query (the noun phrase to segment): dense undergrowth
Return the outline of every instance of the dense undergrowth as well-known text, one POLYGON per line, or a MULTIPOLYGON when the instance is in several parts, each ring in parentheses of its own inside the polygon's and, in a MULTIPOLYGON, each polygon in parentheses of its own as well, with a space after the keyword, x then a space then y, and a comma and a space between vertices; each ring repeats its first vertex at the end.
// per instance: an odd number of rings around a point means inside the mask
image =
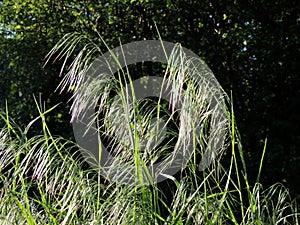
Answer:
MULTIPOLYGON (((139 170, 160 160, 178 154, 178 145, 172 146, 174 139, 193 143, 194 151, 185 168, 172 175, 165 174, 166 179, 158 184, 153 177, 151 186, 146 182, 145 177, 140 176, 131 184, 125 184, 103 175, 100 169, 89 167, 81 156, 79 144, 51 134, 45 119, 52 109, 45 110, 37 103, 39 116, 26 127, 19 127, 9 115, 8 110, 1 112, 1 118, 5 125, 0 130, 0 224, 208 224, 299 224, 299 215, 296 202, 291 199, 288 190, 282 185, 278 183, 266 188, 259 183, 266 145, 262 152, 261 164, 257 171, 257 181, 249 184, 240 137, 236 128, 233 109, 228 102, 228 97, 222 92, 225 102, 222 106, 226 116, 224 124, 218 124, 213 127, 212 118, 214 111, 210 105, 215 93, 204 95, 206 86, 193 87, 191 77, 200 72, 195 70, 191 72, 184 69, 187 64, 195 63, 194 59, 184 59, 179 46, 172 54, 165 75, 171 87, 170 101, 173 106, 181 99, 175 93, 185 93, 179 120, 174 117, 176 109, 171 110, 159 103, 153 105, 148 102, 139 102, 130 108, 126 103, 128 99, 128 92, 123 82, 133 83, 123 70, 113 78, 103 83, 97 83, 97 91, 102 91, 97 99, 91 95, 86 97, 84 93, 93 93, 94 87, 77 85, 98 49, 90 43, 80 51, 62 82, 61 87, 70 91, 74 91, 72 111, 73 119, 79 117, 88 105, 98 105, 95 118, 98 123, 98 130, 107 135, 116 134, 119 130, 112 125, 117 118, 117 125, 127 120, 131 125, 123 129, 125 141, 109 140, 115 155, 126 165, 131 165, 139 174, 139 170), (204 156, 204 147, 209 145, 210 131, 216 133, 225 127, 226 131, 224 142, 213 162, 203 170, 199 170, 199 156, 204 156), (172 126, 166 128, 167 136, 170 140, 153 147, 153 137, 159 136, 155 127, 151 127, 153 111, 157 121, 166 115, 173 119, 167 120, 172 126), (113 105, 109 92, 119 89, 121 103, 113 113, 110 110, 113 105), (41 135, 28 136, 31 125, 41 120, 41 135), (200 131, 193 126, 195 121, 188 118, 201 118, 200 124, 205 124, 200 131), (141 150, 141 146, 150 148, 148 154, 141 150), (225 155, 229 162, 223 163, 221 155, 225 155), (191 133, 192 138, 188 139, 187 133, 191 133), (151 141, 140 143, 147 138, 151 141)), ((58 58, 71 56, 81 37, 76 35, 69 35, 55 46, 49 57, 58 52, 58 58)), ((211 81, 208 73, 205 79, 211 81)))

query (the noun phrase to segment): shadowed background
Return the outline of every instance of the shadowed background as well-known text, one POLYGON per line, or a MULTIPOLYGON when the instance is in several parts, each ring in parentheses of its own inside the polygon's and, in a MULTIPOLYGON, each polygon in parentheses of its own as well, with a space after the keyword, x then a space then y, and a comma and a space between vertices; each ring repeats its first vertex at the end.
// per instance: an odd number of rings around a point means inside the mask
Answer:
MULTIPOLYGON (((41 101, 49 108, 58 103, 63 102, 47 118, 52 133, 73 139, 69 113, 69 93, 53 93, 61 79, 58 75, 63 61, 42 68, 44 57, 65 33, 77 31, 83 33, 100 45, 105 53, 106 48, 98 37, 96 29, 111 48, 119 46, 119 42, 126 43, 137 40, 150 39, 159 39, 154 23, 155 22, 164 41, 177 42, 190 49, 201 57, 213 71, 217 79, 228 94, 232 93, 237 124, 241 135, 247 162, 250 181, 255 181, 265 138, 269 138, 261 182, 266 186, 281 181, 290 188, 293 197, 300 196, 300 160, 299 145, 300 141, 299 118, 300 113, 299 42, 300 7, 298 1, 268 0, 253 1, 249 0, 216 2, 212 1, 181 1, 177 0, 159 1, 79 1, 48 1, 12 0, 10 1, 0 1, 0 98, 1 108, 5 108, 6 101, 11 116, 21 125, 25 125, 38 115, 32 95, 40 96, 41 101)), ((146 64, 144 69, 148 75, 155 74, 156 69, 146 64)), ((42 132, 33 127, 32 134, 42 132)))

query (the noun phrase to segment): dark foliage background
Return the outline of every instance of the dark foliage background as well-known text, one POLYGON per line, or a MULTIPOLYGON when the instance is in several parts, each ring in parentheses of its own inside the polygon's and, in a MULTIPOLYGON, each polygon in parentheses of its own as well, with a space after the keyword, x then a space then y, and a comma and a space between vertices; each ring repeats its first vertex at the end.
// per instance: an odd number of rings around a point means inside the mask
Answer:
MULTIPOLYGON (((257 172, 265 138, 268 138, 266 158, 263 169, 262 183, 266 186, 279 181, 285 183, 290 189, 294 197, 300 196, 300 139, 299 118, 300 112, 299 41, 300 5, 297 0, 288 0, 196 1, 165 0, 159 1, 140 0, 122 1, 91 1, 87 0, 55 1, 41 0, 37 1, 25 0, 12 0, 8 1, 0 1, 0 98, 1 108, 5 108, 6 101, 11 115, 20 125, 27 125, 38 113, 33 98, 33 94, 45 102, 46 108, 62 102, 47 119, 53 133, 72 138, 72 130, 70 124, 68 99, 71 93, 53 93, 60 80, 59 74, 62 61, 42 67, 44 57, 65 33, 77 31, 91 38, 105 50, 95 31, 99 32, 112 49, 122 43, 145 39, 159 39, 154 23, 156 23, 163 40, 180 43, 200 56, 212 70, 218 80, 229 95, 232 93, 237 123, 241 134, 250 177, 254 182, 257 172)), ((33 134, 41 131, 32 129, 33 134)))

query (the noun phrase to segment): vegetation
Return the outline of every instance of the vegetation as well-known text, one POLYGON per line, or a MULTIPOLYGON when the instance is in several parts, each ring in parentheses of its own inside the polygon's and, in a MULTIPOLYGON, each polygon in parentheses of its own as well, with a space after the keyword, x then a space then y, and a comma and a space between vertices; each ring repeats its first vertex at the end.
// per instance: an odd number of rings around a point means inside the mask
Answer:
MULTIPOLYGON (((1 204, 0 219, 3 224, 299 224, 299 216, 296 203, 291 200, 288 190, 280 184, 273 185, 265 190, 259 182, 266 145, 263 152, 255 186, 250 186, 247 176, 247 172, 239 135, 236 129, 233 108, 228 112, 229 145, 230 159, 229 167, 223 167, 220 157, 215 161, 214 165, 203 171, 199 171, 196 156, 203 156, 203 146, 209 141, 205 132, 210 123, 206 124, 198 137, 195 129, 190 131, 201 145, 194 144, 194 156, 189 161, 187 166, 173 176, 167 175, 167 181, 148 185, 145 179, 137 177, 137 182, 125 185, 119 180, 109 180, 99 171, 86 166, 78 153, 80 146, 68 140, 52 135, 45 119, 47 114, 51 112, 54 108, 47 110, 35 102, 39 112, 39 116, 23 130, 16 126, 15 122, 10 118, 7 111, 1 115, 6 125, 1 131, 1 188, 0 196, 1 204), (43 134, 31 137, 27 137, 30 127, 37 119, 41 120, 43 134)), ((149 123, 148 109, 143 101, 134 106, 133 113, 125 113, 118 115, 125 121, 134 121, 128 129, 132 131, 127 138, 134 140, 134 144, 125 145, 112 140, 114 149, 120 149, 119 158, 124 164, 130 158, 137 172, 145 165, 157 160, 164 153, 170 142, 163 145, 161 151, 152 152, 146 157, 142 157, 140 144, 143 134, 138 132, 142 124, 149 123), (141 105, 144 109, 140 110, 141 105)), ((169 80, 175 94, 183 90, 185 98, 180 114, 188 113, 183 108, 193 109, 199 103, 203 108, 204 117, 202 122, 212 117, 208 105, 205 109, 205 101, 211 98, 206 96, 201 101, 201 93, 192 88, 194 84, 189 73, 183 73, 178 67, 186 67, 190 60, 183 57, 180 48, 172 52, 169 62, 180 62, 180 64, 168 64, 165 74, 165 79, 169 80), (187 100, 190 95, 201 102, 187 100)), ((130 74, 123 71, 103 86, 115 88, 98 88, 102 91, 96 102, 99 106, 96 119, 101 117, 102 105, 108 106, 103 110, 109 113, 110 103, 109 93, 119 87, 120 93, 126 93, 120 107, 124 109, 128 108, 126 99, 130 97, 126 91, 124 81, 128 80, 131 85, 130 74)), ((82 89, 76 82, 86 69, 82 67, 88 59, 84 57, 83 59, 75 60, 61 85, 64 89, 73 90, 75 94, 73 105, 89 106, 90 98, 80 98, 82 89)), ((79 35, 68 35, 57 44, 50 53, 51 57, 57 50, 59 55, 68 57, 76 47, 79 35)), ((87 55, 92 58, 95 46, 89 48, 85 46, 77 55, 87 55)), ((80 107, 72 107, 74 116, 79 116, 84 108, 80 107)), ((190 137, 179 133, 177 138, 184 142, 190 137)), ((189 120, 181 120, 181 126, 190 127, 189 120)), ((110 135, 117 130, 111 131, 112 127, 108 126, 104 133, 110 135)), ((90 93, 94 83, 82 91, 90 93)), ((173 96, 169 101, 173 104, 180 100, 173 96)), ((159 102, 153 108, 159 111, 162 106, 159 102)), ((148 137, 150 141, 158 134, 154 132, 148 137)), ((170 151, 171 158, 178 152, 170 151)), ((200 71, 196 71, 198 76, 203 75, 200 71)), ((158 120, 163 113, 157 113, 158 120)), ((224 129, 221 125, 216 129, 224 129)), ((99 132, 104 129, 99 126, 99 132)))
MULTIPOLYGON (((126 224, 152 222, 170 224, 208 223, 231 224, 279 224, 283 223, 298 224, 297 205, 292 199, 299 198, 300 159, 298 150, 299 146, 299 65, 298 61, 299 41, 299 4, 295 1, 268 0, 227 2, 166 0, 162 1, 133 0, 129 1, 93 1, 87 0, 53 1, 10 0, 0 2, 0 106, 2 114, 0 138, 0 223, 30 224, 53 223, 105 223, 109 220, 126 224), (97 47, 98 53, 107 51, 107 46, 113 48, 123 43, 146 39, 158 39, 155 23, 163 40, 181 44, 199 55, 210 67, 226 93, 232 93, 234 109, 226 110, 230 124, 228 135, 229 141, 225 143, 223 154, 210 169, 201 172, 194 170, 199 162, 198 158, 191 160, 185 170, 152 187, 133 188, 107 181, 84 163, 76 145, 70 123, 73 87, 64 83, 67 93, 54 92, 61 81, 61 75, 66 82, 68 70, 61 70, 62 64, 67 69, 86 43, 81 38, 73 53, 69 52, 68 61, 51 62, 43 67, 45 55, 68 33, 78 32, 97 47), (241 134, 237 135, 236 120, 241 134), (269 142, 266 149, 266 137, 269 142), (99 38, 99 33, 106 44, 99 38)), ((133 79, 144 75, 164 74, 167 66, 141 63, 127 68, 133 79)), ((178 133, 178 114, 165 109, 161 115, 173 116, 168 129, 168 143, 162 143, 168 153, 178 133)), ((134 108, 137 112, 157 105, 156 99, 149 99, 134 108)), ((147 110, 141 116, 148 125, 147 110)), ((156 160, 153 154, 140 160, 156 160)), ((99 119, 110 104, 99 113, 99 119)), ((121 72, 121 79, 129 81, 121 72)), ((111 85, 118 84, 120 80, 116 79, 111 85)), ((232 105, 226 96, 227 106, 232 105)), ((79 115, 73 110, 73 116, 79 115)), ((133 154, 127 158, 139 156, 133 154)), ((168 103, 160 102, 164 106, 168 103)), ((198 154, 202 154, 200 147, 198 154)))
MULTIPOLYGON (((231 159, 229 168, 223 168, 219 161, 214 169, 207 170, 199 174, 195 173, 193 160, 189 164, 184 175, 179 180, 171 176, 174 189, 161 189, 160 184, 152 186, 130 186, 112 182, 101 182, 102 178, 94 171, 84 168, 82 161, 69 154, 76 148, 76 144, 64 139, 52 136, 48 129, 47 124, 43 122, 44 135, 37 136, 27 139, 23 132, 19 131, 10 118, 6 119, 7 127, 1 130, 0 150, 1 168, 0 215, 1 224, 250 224, 299 224, 299 215, 296 204, 291 200, 287 189, 280 184, 275 184, 265 190, 258 181, 253 187, 248 186, 247 174, 245 170, 237 167, 238 157, 242 157, 242 151, 237 151, 235 143, 239 141, 235 139, 236 135, 232 136, 231 159), (171 202, 166 201, 163 194, 172 191, 173 196, 171 202), (245 190, 240 187, 247 186, 245 190)), ((44 120, 45 112, 41 112, 40 119, 44 120)))
MULTIPOLYGON (((116 5, 112 0, 100 1, 74 0, 70 1, 50 1, 10 0, 11 1, 0 1, 0 95, 1 108, 5 108, 5 101, 7 100, 10 113, 23 127, 38 115, 31 94, 39 95, 48 108, 62 102, 46 119, 53 133, 69 138, 73 137, 70 123, 68 95, 61 95, 53 92, 61 80, 58 76, 61 64, 49 64, 42 70, 43 58, 59 40, 67 33, 76 31, 87 35, 105 51, 106 47, 99 40, 96 29, 111 48, 119 46, 119 41, 126 43, 144 39, 157 39, 157 33, 154 25, 155 21, 163 40, 181 44, 199 55, 209 66, 226 92, 232 94, 235 101, 235 109, 240 130, 251 182, 255 181, 255 171, 259 165, 260 151, 263 147, 265 137, 269 139, 262 182, 267 185, 280 181, 289 187, 295 197, 299 194, 299 131, 299 75, 298 51, 299 47, 299 4, 295 1, 268 0, 252 1, 236 1, 226 2, 165 0, 167 1, 119 1, 116 5)), ((40 133, 38 127, 33 133, 40 133)))

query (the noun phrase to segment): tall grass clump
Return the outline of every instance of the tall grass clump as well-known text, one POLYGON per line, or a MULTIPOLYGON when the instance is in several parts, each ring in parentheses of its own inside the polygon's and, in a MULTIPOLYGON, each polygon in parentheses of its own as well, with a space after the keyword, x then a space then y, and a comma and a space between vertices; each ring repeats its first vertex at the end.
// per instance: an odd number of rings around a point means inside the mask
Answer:
MULTIPOLYGON (((180 46, 176 47, 169 58, 164 78, 167 82, 171 94, 169 104, 162 101, 149 98, 131 105, 127 104, 130 97, 134 98, 134 92, 129 92, 127 86, 133 83, 128 68, 120 68, 119 72, 109 79, 93 82, 86 86, 82 85, 90 65, 97 56, 102 54, 101 48, 80 34, 67 34, 53 49, 46 58, 64 59, 62 71, 68 70, 60 85, 61 90, 72 91, 72 120, 80 119, 87 107, 94 106, 95 112, 92 118, 100 135, 110 148, 110 152, 121 162, 118 169, 134 168, 136 181, 130 184, 123 184, 121 176, 110 180, 110 171, 103 175, 101 167, 88 167, 79 155, 80 147, 75 143, 60 137, 52 136, 45 119, 52 109, 47 110, 37 105, 39 116, 26 127, 21 129, 10 117, 8 109, 0 113, 5 125, 0 129, 0 224, 175 224, 299 224, 299 217, 296 202, 291 199, 288 190, 279 183, 264 189, 259 179, 263 163, 263 156, 258 171, 257 181, 253 184, 249 182, 240 139, 236 126, 232 103, 222 90, 223 108, 225 113, 224 126, 215 126, 216 135, 222 129, 226 128, 226 136, 211 165, 203 171, 199 171, 199 163, 208 145, 212 122, 211 102, 213 95, 205 94, 205 85, 194 87, 190 74, 185 68, 198 60, 185 57, 180 46), (147 176, 140 175, 141 169, 162 160, 175 158, 179 151, 178 143, 192 143, 194 151, 185 168, 172 175, 165 174, 166 180, 148 186, 147 179, 155 179, 149 170, 147 176), (28 132, 32 123, 41 122, 41 135, 29 137, 28 132), (172 107, 180 101, 179 92, 186 95, 181 104, 183 110, 179 112, 172 107), (224 151, 229 157, 228 166, 224 166, 221 156, 224 151), (159 132, 163 132, 168 140, 160 140, 159 132), (112 124, 123 124, 121 128, 116 128, 112 124), (115 97, 119 96, 116 106, 115 97), (189 118, 196 118, 196 123, 189 118), (73 62, 68 61, 75 56, 73 62)), ((91 123, 86 129, 92 128, 91 123)), ((208 83, 210 78, 207 74, 208 83)))

